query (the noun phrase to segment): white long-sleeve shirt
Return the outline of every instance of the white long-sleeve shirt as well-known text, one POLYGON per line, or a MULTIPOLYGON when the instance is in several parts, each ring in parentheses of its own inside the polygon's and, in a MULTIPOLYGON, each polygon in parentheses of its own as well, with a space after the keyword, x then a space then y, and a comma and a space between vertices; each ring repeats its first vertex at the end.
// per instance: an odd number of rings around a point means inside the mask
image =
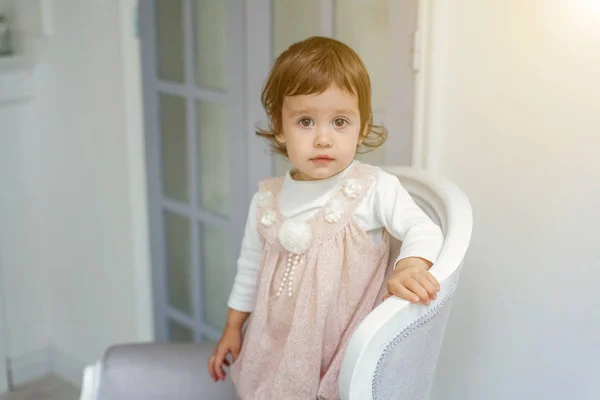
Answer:
MULTIPOLYGON (((384 228, 394 237, 402 241, 402 246, 397 261, 410 257, 420 257, 434 263, 442 247, 443 239, 441 230, 416 204, 395 176, 379 169, 376 182, 362 202, 355 210, 353 218, 375 243, 381 243, 384 228)), ((257 279, 261 263, 263 247, 257 228, 257 195, 255 194, 251 202, 238 262, 238 270, 228 303, 229 308, 244 312, 251 312, 254 308, 258 283, 257 279)), ((279 196, 279 208, 284 217, 302 221, 306 221, 316 214, 328 201, 348 170, 347 169, 328 179, 309 181, 297 181, 291 178, 289 171, 285 176, 279 196)))

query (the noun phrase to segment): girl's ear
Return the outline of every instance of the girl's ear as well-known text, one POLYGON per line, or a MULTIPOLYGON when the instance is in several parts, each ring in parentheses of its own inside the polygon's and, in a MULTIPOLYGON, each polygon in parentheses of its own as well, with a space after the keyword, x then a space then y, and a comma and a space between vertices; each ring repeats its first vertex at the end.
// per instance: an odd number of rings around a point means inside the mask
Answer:
POLYGON ((359 136, 358 140, 358 144, 361 145, 364 141, 366 138, 368 134, 369 129, 368 126, 366 126, 364 131, 359 136))
POLYGON ((361 145, 367 137, 369 133, 370 128, 372 121, 372 116, 371 114, 367 120, 368 121, 370 121, 370 123, 367 123, 364 128, 364 129, 363 133, 362 131, 359 137, 358 144, 361 145))
POLYGON ((285 144, 285 138, 283 134, 281 133, 279 133, 274 135, 276 140, 279 144, 285 144))

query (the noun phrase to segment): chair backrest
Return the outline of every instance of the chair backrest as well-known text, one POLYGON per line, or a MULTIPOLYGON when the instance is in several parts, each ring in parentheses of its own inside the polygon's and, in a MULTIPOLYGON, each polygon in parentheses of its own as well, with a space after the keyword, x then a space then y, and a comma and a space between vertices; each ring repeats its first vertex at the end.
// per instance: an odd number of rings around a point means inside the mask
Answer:
MULTIPOLYGON (((378 305, 357 328, 348 344, 340 373, 340 395, 342 400, 380 400, 384 399, 419 400, 428 399, 432 384, 453 294, 457 285, 463 259, 470 241, 472 226, 472 213, 468 199, 459 188, 444 178, 408 167, 388 167, 387 171, 397 176, 419 206, 441 227, 444 234, 444 244, 438 259, 430 271, 440 282, 441 289, 436 299, 428 307, 415 304, 393 297, 378 305)), ((393 264, 402 243, 393 239, 387 276, 392 272, 393 264)), ((385 282, 379 294, 385 294, 385 282)))

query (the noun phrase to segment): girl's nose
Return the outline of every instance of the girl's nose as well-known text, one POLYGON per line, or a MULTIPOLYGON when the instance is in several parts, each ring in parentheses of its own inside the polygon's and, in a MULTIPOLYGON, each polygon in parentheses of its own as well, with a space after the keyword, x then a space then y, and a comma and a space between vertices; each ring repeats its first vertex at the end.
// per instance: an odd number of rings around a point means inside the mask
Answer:
POLYGON ((317 128, 317 130, 314 143, 315 147, 327 148, 332 146, 332 141, 329 133, 326 128, 317 128))

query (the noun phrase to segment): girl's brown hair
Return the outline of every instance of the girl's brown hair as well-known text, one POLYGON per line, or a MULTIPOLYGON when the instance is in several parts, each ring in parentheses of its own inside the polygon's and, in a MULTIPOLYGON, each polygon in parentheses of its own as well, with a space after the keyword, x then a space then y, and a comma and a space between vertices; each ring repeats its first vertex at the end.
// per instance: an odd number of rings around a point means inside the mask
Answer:
POLYGON ((358 98, 360 117, 360 137, 362 141, 361 146, 366 148, 358 152, 368 152, 382 145, 387 137, 387 130, 381 126, 373 125, 373 121, 371 105, 371 87, 369 75, 364 64, 356 52, 346 45, 334 39, 316 36, 293 44, 277 58, 262 92, 262 104, 267 113, 269 121, 269 129, 265 130, 258 128, 256 134, 271 141, 271 147, 274 153, 282 154, 287 157, 287 150, 284 144, 279 143, 276 139, 282 132, 282 109, 284 97, 289 96, 313 94, 319 94, 325 91, 333 84, 358 98))

